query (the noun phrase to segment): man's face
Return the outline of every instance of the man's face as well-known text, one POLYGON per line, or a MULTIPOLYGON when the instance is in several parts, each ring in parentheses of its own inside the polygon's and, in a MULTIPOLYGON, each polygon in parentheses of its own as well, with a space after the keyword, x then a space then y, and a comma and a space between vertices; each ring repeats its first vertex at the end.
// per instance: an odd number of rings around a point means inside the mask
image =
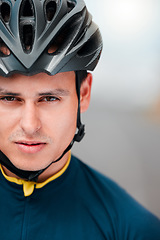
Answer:
POLYGON ((18 168, 26 170, 37 170, 45 168, 50 163, 58 158, 73 139, 76 129, 77 112, 78 104, 75 83, 75 76, 74 72, 68 72, 66 73, 62 73, 52 76, 42 73, 32 76, 14 75, 8 78, 0 77, 0 149, 12 162, 18 168))

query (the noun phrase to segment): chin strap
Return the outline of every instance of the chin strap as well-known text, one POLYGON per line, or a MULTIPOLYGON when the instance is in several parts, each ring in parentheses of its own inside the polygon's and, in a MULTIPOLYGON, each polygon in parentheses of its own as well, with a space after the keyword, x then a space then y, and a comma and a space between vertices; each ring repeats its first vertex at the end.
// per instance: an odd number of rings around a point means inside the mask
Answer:
POLYGON ((81 75, 80 77, 81 72, 79 71, 78 73, 77 71, 75 72, 76 76, 76 89, 78 100, 78 104, 77 119, 77 127, 78 131, 75 135, 73 141, 80 142, 83 138, 85 134, 85 124, 84 126, 81 122, 80 104, 80 86, 81 82, 80 84, 81 75))
POLYGON ((54 161, 49 164, 46 168, 36 171, 28 171, 19 169, 12 164, 12 163, 3 152, 0 151, 0 163, 6 167, 7 169, 21 178, 25 179, 25 180, 37 182, 38 180, 39 175, 41 174, 52 164, 59 161, 72 147, 75 141, 78 142, 80 142, 84 136, 85 134, 85 124, 84 126, 81 122, 80 105, 80 72, 75 72, 76 76, 76 89, 78 98, 78 102, 77 121, 77 132, 74 137, 72 141, 64 151, 60 157, 54 161))

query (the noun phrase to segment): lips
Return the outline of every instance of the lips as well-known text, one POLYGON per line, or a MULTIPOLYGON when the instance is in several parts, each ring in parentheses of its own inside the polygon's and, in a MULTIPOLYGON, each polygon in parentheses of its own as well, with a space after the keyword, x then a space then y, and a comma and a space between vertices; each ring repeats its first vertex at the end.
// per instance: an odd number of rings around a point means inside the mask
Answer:
POLYGON ((19 142, 16 144, 20 144, 30 146, 34 146, 42 144, 43 143, 25 143, 21 142, 23 143, 19 142))
POLYGON ((33 141, 17 141, 19 142, 15 142, 19 150, 24 153, 30 153, 32 154, 40 152, 46 145, 47 144, 43 142, 33 141))

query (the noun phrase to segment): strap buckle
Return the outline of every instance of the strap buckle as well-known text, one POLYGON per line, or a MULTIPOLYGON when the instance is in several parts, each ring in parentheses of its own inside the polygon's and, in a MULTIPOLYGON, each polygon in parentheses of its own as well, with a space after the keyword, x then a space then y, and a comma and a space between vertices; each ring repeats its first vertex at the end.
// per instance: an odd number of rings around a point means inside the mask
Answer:
POLYGON ((74 141, 80 142, 84 136, 85 134, 85 125, 81 124, 78 129, 78 131, 75 135, 74 137, 74 141))

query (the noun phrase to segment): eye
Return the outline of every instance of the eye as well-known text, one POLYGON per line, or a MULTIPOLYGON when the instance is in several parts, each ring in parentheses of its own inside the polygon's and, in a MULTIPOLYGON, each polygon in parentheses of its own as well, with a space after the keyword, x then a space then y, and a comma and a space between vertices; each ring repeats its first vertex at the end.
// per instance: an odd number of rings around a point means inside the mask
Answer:
POLYGON ((52 96, 47 96, 42 98, 41 97, 40 102, 52 102, 60 100, 56 97, 52 96))
POLYGON ((23 100, 17 97, 11 96, 2 96, 1 98, 0 96, 0 101, 4 102, 5 103, 15 103, 20 102, 23 100))
POLYGON ((8 97, 1 97, 0 100, 8 102, 12 102, 18 99, 14 98, 16 97, 10 96, 6 96, 8 97))

